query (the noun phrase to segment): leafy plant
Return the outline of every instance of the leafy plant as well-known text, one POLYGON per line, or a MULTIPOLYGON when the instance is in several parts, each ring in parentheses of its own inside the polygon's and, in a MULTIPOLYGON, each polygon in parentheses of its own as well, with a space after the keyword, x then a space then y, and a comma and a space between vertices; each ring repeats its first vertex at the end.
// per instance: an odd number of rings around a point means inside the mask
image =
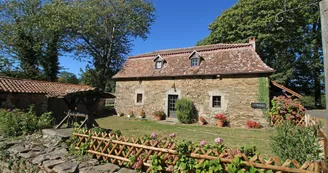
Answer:
POLYGON ((166 116, 164 111, 158 110, 156 111, 152 114, 156 117, 160 117, 160 119, 162 119, 166 116))
POLYGON ((222 165, 221 164, 220 159, 215 159, 217 160, 207 160, 202 163, 203 164, 198 164, 195 166, 196 172, 197 173, 201 173, 206 172, 211 173, 224 172, 224 169, 222 165))
POLYGON ((258 129, 262 127, 260 124, 255 121, 248 120, 246 124, 248 128, 257 128, 258 129))
POLYGON ((182 123, 187 124, 192 123, 192 122, 194 119, 195 113, 194 106, 192 101, 185 98, 181 98, 183 99, 177 99, 175 107, 178 120, 182 123))
POLYGON ((301 105, 300 101, 296 99, 292 99, 291 97, 281 96, 277 97, 274 97, 271 102, 272 102, 272 107, 269 114, 270 114, 271 118, 273 121, 277 118, 282 118, 282 119, 294 122, 297 122, 301 120, 301 118, 305 116, 305 110, 304 106, 301 105))
POLYGON ((252 158, 253 156, 258 155, 256 156, 260 155, 257 151, 257 150, 256 146, 252 146, 248 147, 249 146, 245 145, 241 147, 240 146, 240 151, 245 154, 248 158, 252 158))
POLYGON ((203 116, 202 115, 199 119, 199 120, 201 123, 206 124, 207 122, 203 116))
POLYGON ((39 129, 49 128, 53 126, 51 125, 54 125, 55 119, 52 115, 52 112, 46 112, 48 113, 44 113, 39 117, 38 124, 39 125, 37 125, 39 129))
POLYGON ((44 114, 40 117, 36 116, 35 112, 33 110, 33 106, 31 106, 28 110, 27 112, 17 109, 10 111, 12 110, 3 110, 5 109, 0 110, 0 132, 5 136, 17 136, 29 134, 46 127, 50 127, 52 124, 53 120, 51 116, 51 113, 46 113, 44 114))
POLYGON ((318 126, 313 126, 307 127, 294 125, 292 122, 287 122, 283 125, 275 127, 277 132, 272 138, 271 149, 281 160, 292 159, 296 159, 299 163, 303 163, 306 161, 316 160, 321 159, 320 155, 321 151, 318 137, 318 126))
POLYGON ((214 118, 222 121, 226 121, 227 120, 227 116, 226 118, 225 114, 221 113, 222 114, 216 114, 214 118))
POLYGON ((140 116, 143 118, 145 118, 146 114, 144 110, 142 109, 140 113, 140 116))
POLYGON ((151 173, 163 172, 164 171, 163 167, 162 158, 161 160, 160 156, 158 156, 155 154, 156 155, 152 155, 151 158, 151 163, 150 167, 151 173))

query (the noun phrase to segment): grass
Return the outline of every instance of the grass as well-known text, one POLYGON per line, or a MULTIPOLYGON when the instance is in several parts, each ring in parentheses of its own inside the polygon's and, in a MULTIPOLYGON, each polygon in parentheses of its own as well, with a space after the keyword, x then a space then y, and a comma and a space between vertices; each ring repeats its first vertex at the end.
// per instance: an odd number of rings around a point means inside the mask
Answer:
POLYGON ((111 116, 109 117, 96 119, 101 128, 106 128, 116 130, 120 130, 124 136, 135 137, 140 137, 145 135, 149 135, 153 132, 157 133, 160 136, 166 136, 171 133, 177 133, 177 140, 190 140, 196 143, 198 143, 203 140, 205 140, 209 143, 214 143, 214 139, 217 137, 223 138, 225 145, 231 148, 238 148, 244 145, 250 146, 251 145, 255 145, 260 153, 269 156, 275 155, 271 152, 269 144, 270 144, 270 137, 274 132, 274 128, 256 129, 234 128, 219 128, 215 126, 202 126, 194 124, 192 125, 187 125, 179 124, 177 125, 161 124, 155 121, 148 120, 132 119, 127 118, 123 117, 111 116))

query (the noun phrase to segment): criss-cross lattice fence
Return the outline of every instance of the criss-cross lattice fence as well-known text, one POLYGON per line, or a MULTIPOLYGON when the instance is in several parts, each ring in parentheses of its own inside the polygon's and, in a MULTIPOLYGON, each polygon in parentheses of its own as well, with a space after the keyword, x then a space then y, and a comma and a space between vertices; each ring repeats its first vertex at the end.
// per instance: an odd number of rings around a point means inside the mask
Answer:
MULTIPOLYGON (((86 151, 99 160, 108 161, 117 164, 121 166, 125 164, 131 164, 132 157, 138 158, 142 159, 143 166, 147 167, 147 173, 150 169, 151 160, 150 156, 154 155, 161 156, 162 162, 167 172, 172 171, 174 166, 179 159, 179 155, 176 154, 176 143, 169 140, 157 140, 147 139, 131 138, 123 136, 118 136, 112 133, 98 133, 80 129, 73 134, 76 142, 76 149, 87 146, 86 151)), ((220 153, 216 149, 204 151, 204 148, 196 148, 189 156, 196 159, 197 163, 201 163, 207 160, 213 160, 220 159, 221 163, 226 166, 227 164, 231 163, 234 157, 241 157, 244 165, 266 170, 271 170, 275 172, 313 173, 325 172, 327 166, 322 162, 310 162, 308 161, 303 164, 298 163, 296 160, 287 160, 284 162, 275 157, 266 159, 261 156, 256 156, 249 158, 244 154, 233 155, 228 149, 220 153)))
MULTIPOLYGON (((306 114, 306 115, 300 118, 301 119, 293 120, 293 122, 298 126, 308 126, 317 124, 319 121, 319 120, 315 118, 310 116, 311 115, 306 114)), ((272 116, 271 118, 271 122, 273 126, 283 125, 284 124, 286 120, 281 116, 272 116)))

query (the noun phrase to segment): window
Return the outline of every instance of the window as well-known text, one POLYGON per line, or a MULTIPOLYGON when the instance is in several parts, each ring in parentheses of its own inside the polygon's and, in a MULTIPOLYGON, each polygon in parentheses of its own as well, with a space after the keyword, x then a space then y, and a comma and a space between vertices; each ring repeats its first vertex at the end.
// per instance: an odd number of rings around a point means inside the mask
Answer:
POLYGON ((156 68, 157 69, 161 69, 162 67, 162 61, 156 61, 155 69, 156 68))
POLYGON ((137 93, 136 103, 142 103, 143 95, 142 93, 137 93))
POLYGON ((198 66, 199 62, 198 64, 198 58, 192 58, 191 61, 191 67, 193 67, 198 66))
POLYGON ((212 107, 215 108, 220 108, 221 106, 221 96, 212 96, 212 107))

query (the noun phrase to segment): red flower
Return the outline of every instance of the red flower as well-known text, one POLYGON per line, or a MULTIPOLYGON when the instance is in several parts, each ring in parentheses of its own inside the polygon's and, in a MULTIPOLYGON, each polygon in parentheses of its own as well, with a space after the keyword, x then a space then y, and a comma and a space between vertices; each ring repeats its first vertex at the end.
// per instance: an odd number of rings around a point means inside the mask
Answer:
POLYGON ((261 128, 261 125, 258 123, 254 121, 248 120, 246 125, 247 125, 248 128, 261 128))
POLYGON ((217 114, 215 115, 215 119, 218 119, 224 121, 228 118, 222 113, 221 114, 217 114))

